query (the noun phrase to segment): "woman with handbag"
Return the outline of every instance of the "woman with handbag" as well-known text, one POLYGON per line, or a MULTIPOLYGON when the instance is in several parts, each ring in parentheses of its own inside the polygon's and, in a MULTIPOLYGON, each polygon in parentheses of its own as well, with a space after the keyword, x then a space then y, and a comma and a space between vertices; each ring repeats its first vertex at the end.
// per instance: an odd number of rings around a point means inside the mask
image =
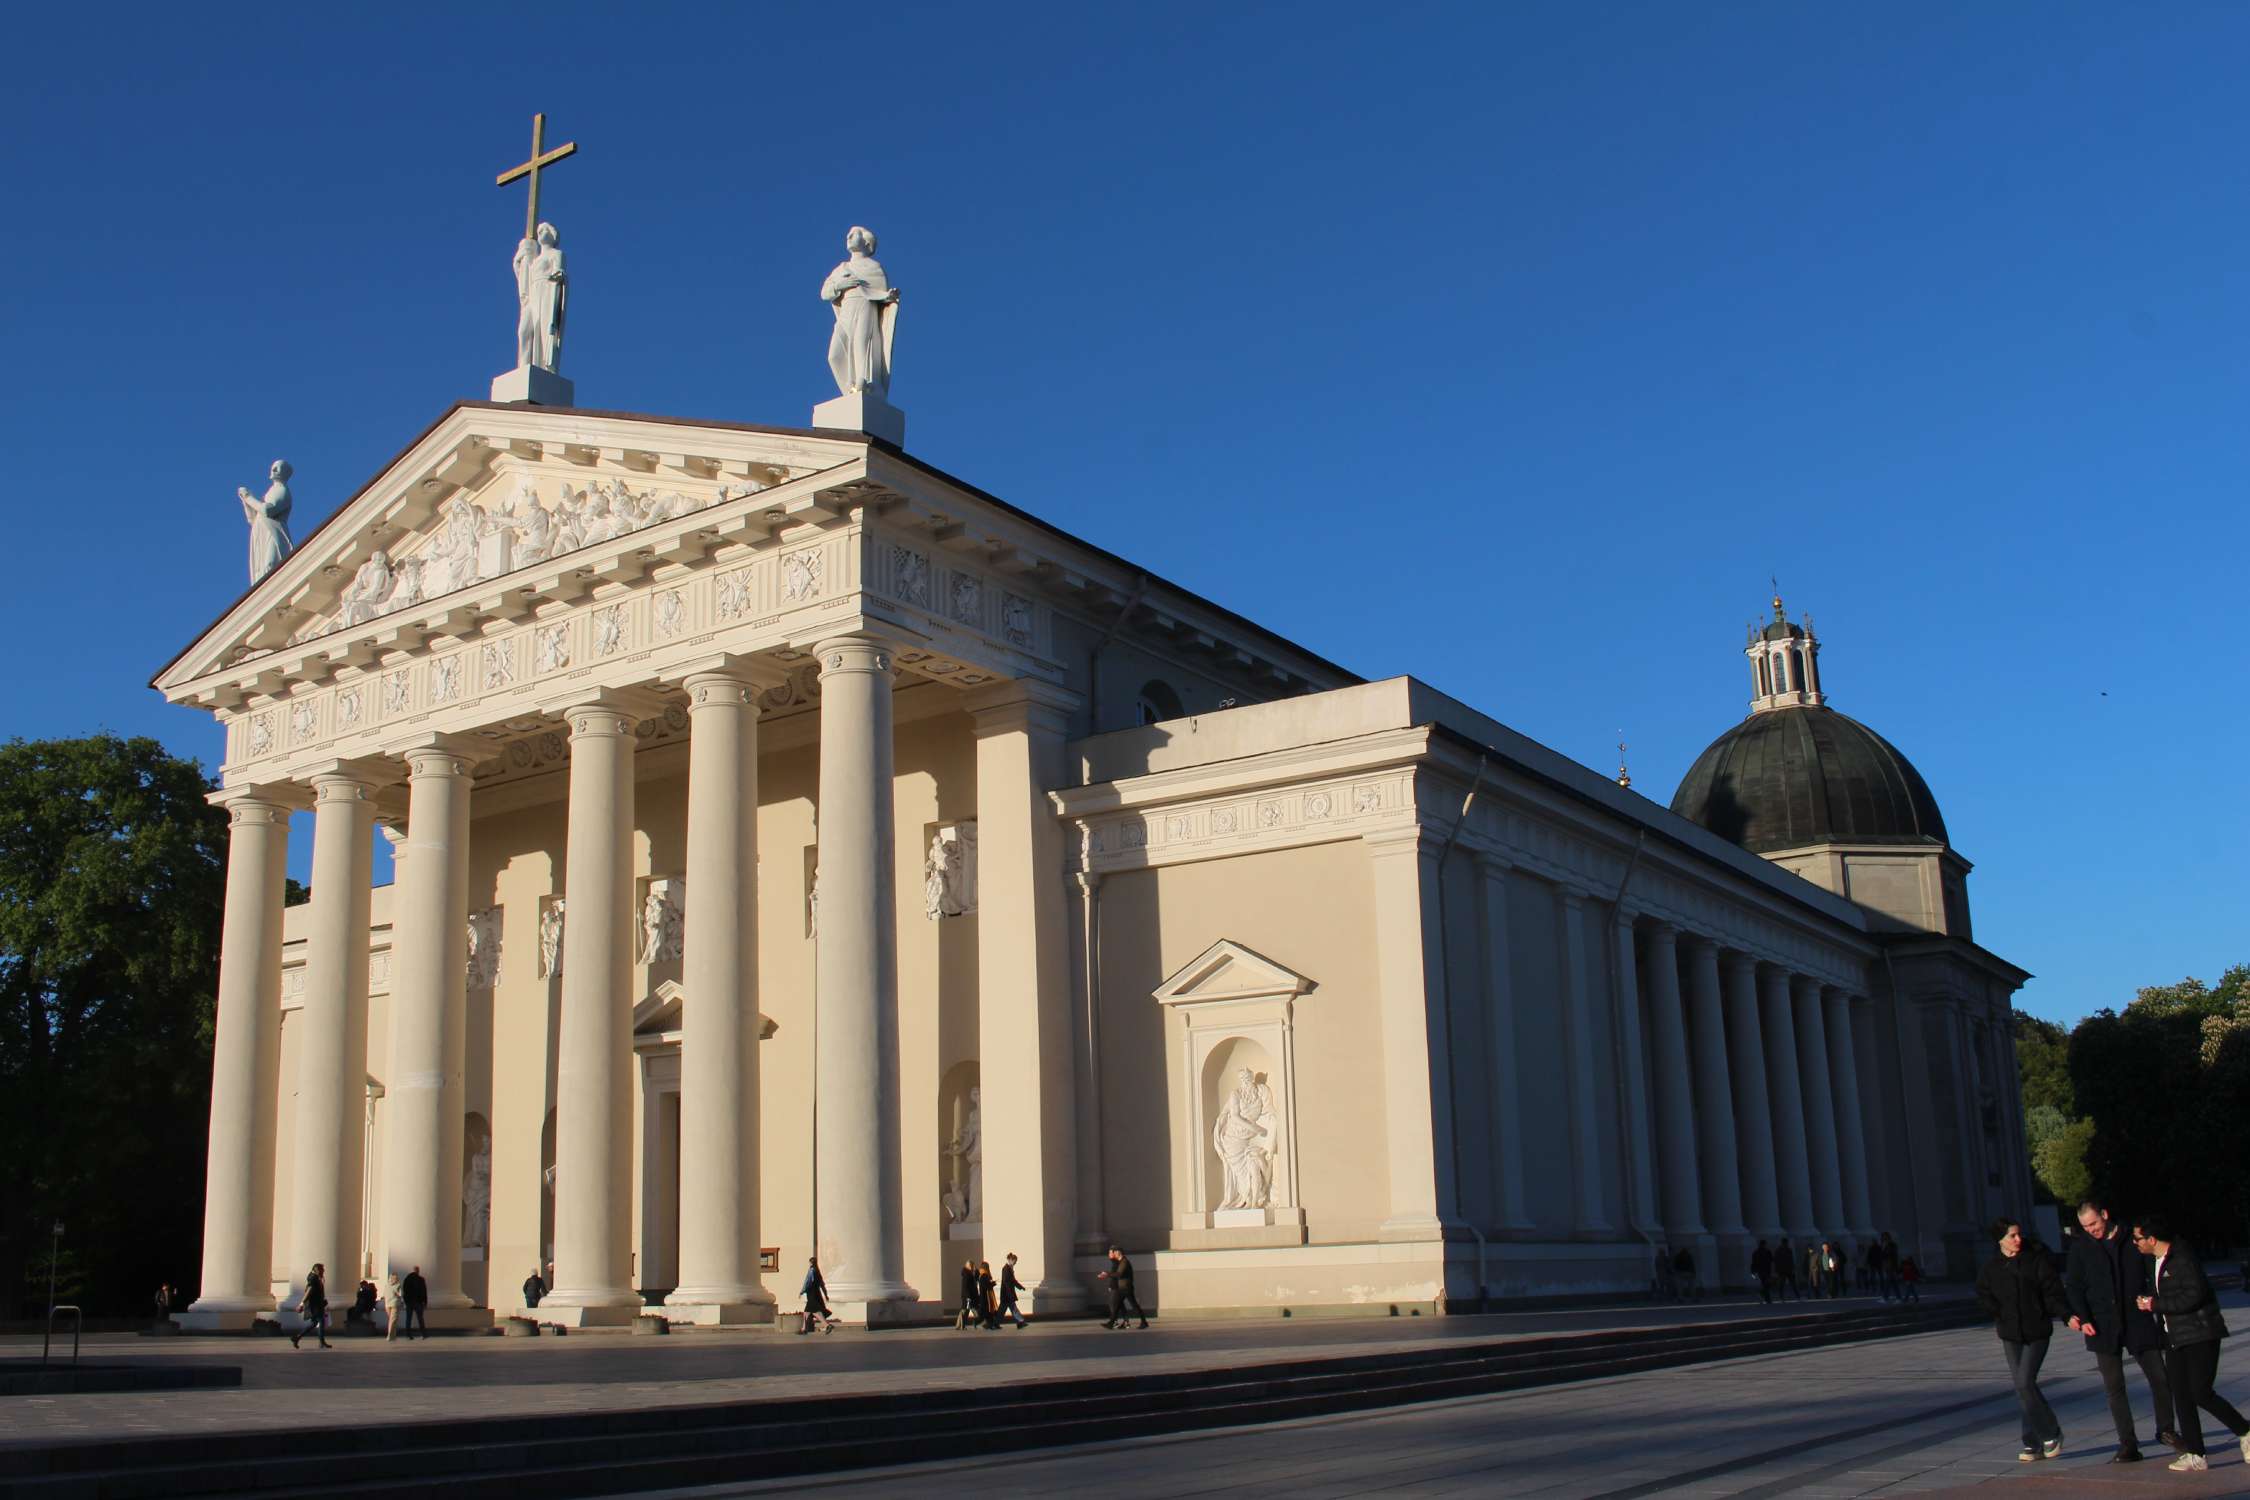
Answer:
POLYGON ((326 1349, 331 1347, 326 1338, 327 1316, 327 1301, 325 1293, 325 1268, 323 1263, 315 1263, 306 1276, 304 1293, 297 1308, 305 1323, 291 1338, 292 1346, 301 1348, 301 1339, 306 1331, 316 1332, 319 1348, 326 1349))
POLYGON ((2208 1469, 2198 1408, 2217 1417, 2239 1441, 2245 1461, 2250 1463, 2250 1421, 2214 1389, 2221 1342, 2229 1333, 2210 1283, 2194 1251, 2177 1238, 2165 1219, 2152 1215, 2136 1220, 2132 1232, 2135 1248, 2155 1259, 2151 1293, 2135 1298, 2140 1309, 2157 1314, 2162 1335, 2165 1369, 2182 1450, 2168 1468, 2186 1473, 2208 1469))

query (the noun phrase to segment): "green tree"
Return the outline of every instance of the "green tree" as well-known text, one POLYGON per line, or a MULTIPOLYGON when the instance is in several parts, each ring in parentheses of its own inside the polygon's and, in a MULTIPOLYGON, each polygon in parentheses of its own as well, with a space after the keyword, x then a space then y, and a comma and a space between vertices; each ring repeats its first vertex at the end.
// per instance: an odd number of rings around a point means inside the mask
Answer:
POLYGON ((34 1310, 43 1294, 50 1226, 59 1220, 90 1311, 137 1311, 160 1280, 193 1286, 199 1268, 204 1159, 227 818, 205 800, 211 785, 196 763, 174 757, 153 739, 100 737, 0 744, 0 1286, 34 1310))
POLYGON ((2082 1119, 2064 1124, 2040 1142, 2034 1150, 2032 1164, 2039 1180, 2066 1210, 2085 1200, 2090 1191, 2092 1180, 2086 1162, 2086 1153, 2095 1132, 2094 1121, 2082 1119))
POLYGON ((2022 1102, 2028 1118, 2029 1112, 2043 1106, 2051 1107, 2067 1119, 2076 1112, 2068 1065, 2069 1033, 2061 1026, 2018 1010, 2013 1013, 2015 1039, 2022 1090, 2022 1102))

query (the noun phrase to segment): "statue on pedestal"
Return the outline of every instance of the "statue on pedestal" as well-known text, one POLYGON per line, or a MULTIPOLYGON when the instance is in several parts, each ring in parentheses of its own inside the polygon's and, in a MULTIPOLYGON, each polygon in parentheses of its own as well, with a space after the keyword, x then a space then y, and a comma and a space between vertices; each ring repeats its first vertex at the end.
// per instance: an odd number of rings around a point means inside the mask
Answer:
POLYGON ((881 264, 873 258, 877 238, 865 227, 855 226, 846 233, 848 258, 827 275, 820 296, 835 307, 835 324, 827 359, 840 391, 845 397, 871 390, 879 396, 887 394, 899 293, 889 282, 881 264))
POLYGON ((945 1194, 944 1205, 954 1223, 980 1223, 982 1202, 981 1177, 981 1089, 973 1086, 968 1093, 968 1109, 961 1131, 946 1148, 946 1154, 962 1163, 961 1171, 955 1186, 945 1194))
POLYGON ((287 526, 292 504, 292 495, 287 483, 293 472, 292 466, 284 459, 276 459, 269 469, 270 484, 263 497, 254 496, 246 487, 238 487, 237 493, 250 528, 249 547, 249 577, 253 586, 284 562, 294 548, 287 526))
POLYGON ((539 222, 534 236, 521 240, 513 260, 519 300, 519 367, 537 367, 558 373, 567 299, 567 279, 557 231, 551 223, 539 222))

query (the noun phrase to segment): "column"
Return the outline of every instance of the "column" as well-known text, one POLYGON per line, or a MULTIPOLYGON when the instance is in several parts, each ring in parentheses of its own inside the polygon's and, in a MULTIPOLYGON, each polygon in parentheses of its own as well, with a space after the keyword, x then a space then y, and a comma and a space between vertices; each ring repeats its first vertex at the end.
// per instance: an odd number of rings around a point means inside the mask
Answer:
POLYGON ((822 1060, 816 1085, 816 1245, 836 1312, 855 1323, 889 1321, 909 1311, 917 1293, 903 1281, 900 1199, 892 698, 894 666, 890 644, 866 637, 841 637, 819 643, 821 683, 818 807, 819 912, 815 957, 815 1049, 822 1060))
POLYGON ((1794 1248, 1803 1253, 1802 1237, 1819 1234, 1813 1202, 1805 1134, 1805 1113, 1797 1063, 1796 1036, 1789 992, 1789 975, 1769 963, 1758 970, 1760 1020, 1770 1103, 1774 1154, 1783 1222, 1790 1234, 1801 1240, 1794 1248))
POLYGON ((743 671, 727 669, 688 676, 690 726, 679 1105, 679 1258, 677 1285, 665 1301, 676 1317, 702 1324, 772 1322, 777 1301, 760 1278, 760 1002, 757 979, 757 687, 743 671))
POLYGON ((1099 1005, 1100 987, 1097 967, 1100 875, 1084 870, 1073 872, 1068 883, 1074 909, 1071 930, 1073 993, 1074 1057, 1078 1106, 1076 1124, 1078 1206, 1075 1221, 1074 1253, 1080 1257, 1102 1257, 1107 1245, 1101 1076, 1102 1050, 1099 1005))
POLYGON ((1756 963, 1746 955, 1728 951, 1722 961, 1726 1026, 1743 1209, 1747 1234, 1773 1238, 1783 1231, 1771 1113, 1756 991, 1756 963))
POLYGON ((1362 837, 1371 857, 1390 1212, 1377 1230, 1382 1240, 1439 1240, 1458 1219, 1450 1174, 1437 1171, 1438 1153, 1449 1151, 1451 1123, 1444 1031, 1443 938, 1438 910, 1439 841, 1418 825, 1362 837))
POLYGON ((1864 1240, 1878 1233, 1872 1210, 1854 1027, 1854 1002, 1846 992, 1831 986, 1821 990, 1826 1022, 1825 1033, 1835 1113, 1847 1225, 1855 1238, 1864 1240))
POLYGON ((1704 1223, 1716 1238, 1716 1263, 1708 1280, 1713 1285, 1741 1285, 1746 1278, 1749 1241, 1743 1218, 1741 1178, 1716 944, 1692 934, 1687 938, 1689 1023, 1698 1164, 1704 1223))
POLYGON ((1613 970, 1613 1024, 1620 1101, 1620 1134, 1626 1159, 1627 1217, 1635 1231, 1645 1231, 1657 1222, 1652 1172, 1647 1072, 1643 1058, 1640 992, 1635 924, 1630 912, 1616 911, 1612 925, 1615 958, 1613 970))
POLYGON ((322 1264, 331 1305, 345 1304, 361 1270, 362 1203, 373 786, 362 774, 333 768, 314 775, 315 823, 305 993, 298 1023, 300 1034, 289 1292, 282 1307, 291 1326, 309 1266, 322 1264))
POLYGON ((1592 1022, 1585 927, 1584 892, 1563 887, 1557 891, 1558 937, 1568 1110, 1568 1142, 1574 1230, 1581 1235, 1599 1235, 1609 1231, 1602 1189, 1602 1168, 1596 1105, 1598 1082, 1592 1036, 1592 1022))
POLYGON ((466 1326, 469 1301, 460 1288, 466 1015, 469 803, 473 762, 460 746, 440 739, 408 750, 409 802, 405 841, 398 847, 393 911, 395 959, 391 997, 391 1045, 386 1088, 382 1230, 387 1273, 403 1277, 418 1266, 429 1287, 429 1308, 447 1326, 466 1326))
POLYGON ((541 1301, 541 1319, 587 1325, 628 1323, 642 1302, 631 1283, 629 1186, 633 1143, 631 1017, 635 713, 611 695, 565 708, 570 735, 564 946, 557 1043, 554 1259, 556 1287, 541 1301))
POLYGON ((1035 1313, 1084 1307, 1088 1292, 1072 1275, 1077 1147, 1064 837, 1046 793, 1068 783, 1063 746, 1076 695, 1033 680, 997 684, 971 696, 977 755, 979 1044, 983 1136, 983 1243, 990 1260, 1014 1252, 1035 1313))
POLYGON ((1829 1063, 1829 1048, 1818 980, 1802 974, 1790 976, 1789 983, 1793 1005, 1813 1199, 1822 1233, 1840 1239, 1846 1228, 1842 1174, 1837 1142, 1836 1117, 1829 1063))
POLYGON ((176 1321, 195 1330, 240 1330, 250 1327, 257 1312, 271 1308, 273 1171, 278 1082, 280 989, 284 884, 290 806, 263 789, 213 795, 230 816, 227 875, 218 981, 200 1296, 176 1321))
POLYGON ((1703 1235, 1693 1087, 1678 977, 1676 929, 1667 923, 1652 923, 1647 936, 1647 966, 1650 1024, 1653 1041, 1662 1223, 1668 1240, 1683 1241, 1703 1235))
POLYGON ((1490 854, 1477 855, 1480 898, 1481 950, 1487 1019, 1488 1079, 1496 1135, 1494 1160, 1499 1180, 1495 1197, 1503 1228, 1521 1230, 1533 1227, 1524 1207, 1525 1164, 1521 1111, 1520 1056, 1517 1039, 1508 922, 1509 862, 1490 854))

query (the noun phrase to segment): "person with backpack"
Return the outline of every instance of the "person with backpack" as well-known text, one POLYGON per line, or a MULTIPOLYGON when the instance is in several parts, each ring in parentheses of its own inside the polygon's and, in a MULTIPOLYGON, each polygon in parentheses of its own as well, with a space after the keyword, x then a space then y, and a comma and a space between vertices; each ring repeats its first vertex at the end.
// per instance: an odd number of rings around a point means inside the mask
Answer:
POLYGON ((831 1334, 839 1324, 828 1304, 825 1280, 815 1258, 808 1258, 808 1269, 800 1288, 805 1304, 802 1324, 799 1330, 800 1336, 812 1332, 816 1325, 825 1324, 824 1331, 831 1334))

